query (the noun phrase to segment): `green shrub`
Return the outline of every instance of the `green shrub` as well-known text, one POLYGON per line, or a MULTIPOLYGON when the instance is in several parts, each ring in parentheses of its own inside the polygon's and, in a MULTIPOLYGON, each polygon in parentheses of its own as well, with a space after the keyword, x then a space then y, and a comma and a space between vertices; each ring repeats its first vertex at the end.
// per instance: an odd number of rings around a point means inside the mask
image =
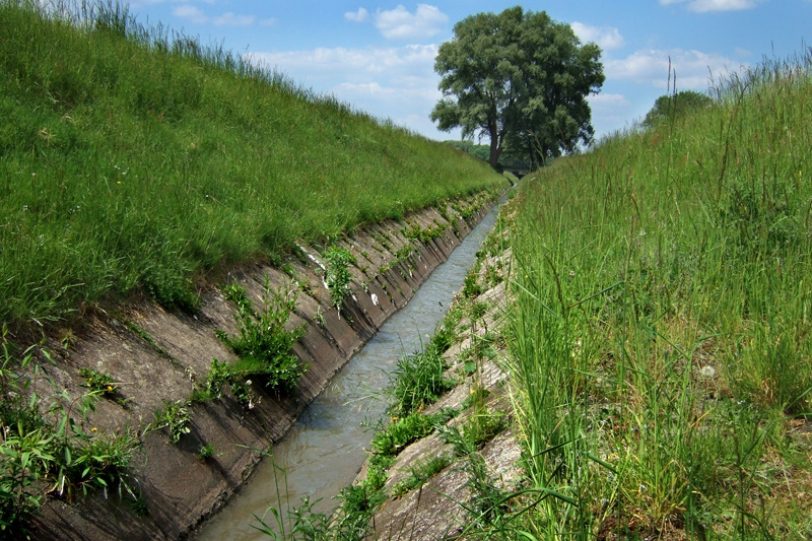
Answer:
POLYGON ((240 334, 235 337, 220 333, 221 339, 241 358, 230 367, 230 373, 235 377, 255 377, 261 380, 268 388, 277 392, 288 392, 294 389, 304 371, 304 367, 293 352, 293 347, 303 334, 303 326, 289 331, 284 327, 295 305, 295 298, 274 293, 266 286, 265 307, 260 313, 255 312, 243 288, 235 284, 226 287, 226 296, 237 305, 240 325, 240 334))

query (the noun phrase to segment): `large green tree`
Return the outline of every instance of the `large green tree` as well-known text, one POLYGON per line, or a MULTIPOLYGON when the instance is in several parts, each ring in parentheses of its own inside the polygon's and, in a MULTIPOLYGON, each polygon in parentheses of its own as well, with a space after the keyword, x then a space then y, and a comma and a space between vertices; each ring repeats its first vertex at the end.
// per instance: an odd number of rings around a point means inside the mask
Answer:
POLYGON ((439 86, 444 96, 430 115, 442 131, 461 126, 464 139, 487 135, 490 139, 489 162, 495 167, 503 151, 509 147, 514 154, 525 152, 533 164, 544 163, 547 159, 575 149, 579 142, 589 142, 594 133, 591 123, 591 113, 586 97, 600 89, 604 80, 599 47, 593 43, 581 44, 569 25, 555 22, 544 12, 526 12, 519 6, 498 14, 484 13, 471 16, 454 25, 454 39, 441 45, 434 68, 442 77, 439 86))

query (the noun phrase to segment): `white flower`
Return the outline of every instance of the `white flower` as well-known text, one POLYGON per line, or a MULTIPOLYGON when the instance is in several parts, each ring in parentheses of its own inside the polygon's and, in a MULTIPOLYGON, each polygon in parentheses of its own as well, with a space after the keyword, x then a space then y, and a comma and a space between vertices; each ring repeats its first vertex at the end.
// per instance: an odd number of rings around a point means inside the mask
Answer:
POLYGON ((707 365, 703 366, 700 370, 700 375, 707 378, 711 378, 715 377, 716 373, 716 371, 713 366, 707 365))

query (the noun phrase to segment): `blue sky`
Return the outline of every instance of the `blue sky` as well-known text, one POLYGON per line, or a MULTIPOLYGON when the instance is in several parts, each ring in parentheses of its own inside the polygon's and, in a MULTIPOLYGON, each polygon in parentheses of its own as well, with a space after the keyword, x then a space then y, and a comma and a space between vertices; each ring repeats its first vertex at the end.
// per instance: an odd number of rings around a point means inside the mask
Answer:
MULTIPOLYGON (((472 14, 485 11, 497 12, 518 4, 514 2, 466 0, 413 2, 378 0, 349 1, 130 0, 130 9, 141 22, 162 24, 201 38, 203 42, 218 44, 289 75, 296 83, 322 94, 331 94, 355 107, 436 139, 458 138, 458 133, 438 132, 428 117, 440 94, 436 87, 440 77, 432 69, 438 45, 452 37, 454 23, 472 14)), ((602 48, 607 81, 599 95, 591 97, 594 125, 599 136, 630 125, 645 114, 658 96, 665 92, 669 55, 676 71, 678 90, 707 90, 710 72, 716 77, 757 64, 765 55, 781 58, 801 51, 812 35, 812 0, 550 0, 519 3, 528 11, 547 11, 555 20, 571 24, 582 41, 596 41, 602 48)))

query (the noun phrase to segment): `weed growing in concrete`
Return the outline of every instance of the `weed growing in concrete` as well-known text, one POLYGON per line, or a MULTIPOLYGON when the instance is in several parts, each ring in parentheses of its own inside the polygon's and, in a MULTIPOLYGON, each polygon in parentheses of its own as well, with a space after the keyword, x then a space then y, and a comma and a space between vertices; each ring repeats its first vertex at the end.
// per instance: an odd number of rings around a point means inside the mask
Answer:
POLYGON ((214 357, 211 364, 205 380, 202 386, 196 384, 190 399, 192 403, 199 402, 204 402, 221 399, 225 386, 233 378, 229 367, 227 363, 221 362, 214 357))
POLYGON ((326 264, 324 281, 329 291, 333 305, 340 311, 341 306, 345 298, 350 292, 350 285, 352 277, 349 270, 350 265, 355 264, 355 258, 350 252, 343 248, 336 246, 331 246, 323 254, 326 264))
POLYGON ((407 416, 434 402, 444 393, 454 387, 452 382, 444 374, 446 367, 444 360, 434 347, 429 347, 422 352, 406 356, 400 359, 394 373, 394 381, 389 390, 393 400, 388 410, 391 416, 402 417, 407 416))
POLYGON ((398 498, 410 491, 418 488, 422 486, 435 475, 451 464, 452 458, 446 454, 442 454, 423 461, 410 468, 409 476, 393 486, 391 494, 392 497, 398 498))
POLYGON ((152 428, 157 429, 166 429, 173 443, 178 443, 183 436, 191 432, 191 420, 190 403, 181 400, 176 401, 165 402, 162 408, 155 412, 154 416, 155 418, 152 428))
POLYGON ((119 384, 108 374, 89 368, 81 368, 79 374, 85 381, 83 385, 91 391, 99 394, 105 397, 115 397, 119 389, 119 384))
POLYGON ((214 447, 211 443, 207 443, 202 445, 199 450, 197 454, 198 458, 203 461, 207 461, 215 457, 216 452, 214 447))
MULTIPOLYGON (((109 490, 115 488, 120 495, 124 492, 134 496, 130 486, 129 464, 133 453, 139 442, 130 434, 106 437, 98 436, 93 429, 85 431, 81 422, 76 422, 74 416, 85 417, 97 396, 106 390, 110 383, 103 376, 96 383, 103 381, 103 387, 79 399, 67 407, 56 401, 52 404, 43 404, 28 388, 28 381, 18 375, 18 371, 31 363, 36 350, 33 346, 15 355, 3 329, 0 346, 0 537, 24 537, 28 518, 39 510, 46 493, 70 499, 94 489, 109 490), (40 414, 40 408, 58 420, 56 426, 50 426, 40 414)), ((46 350, 40 350, 40 354, 48 356, 46 350)))
POLYGON ((265 287, 264 310, 256 313, 243 288, 235 283, 226 288, 226 296, 237 306, 240 325, 240 334, 233 337, 221 332, 219 336, 240 358, 228 369, 234 377, 259 379, 267 388, 280 393, 288 392, 295 388, 305 368, 293 352, 293 347, 303 334, 303 326, 288 331, 285 326, 295 306, 295 298, 292 294, 285 295, 271 291, 269 285, 265 287))

